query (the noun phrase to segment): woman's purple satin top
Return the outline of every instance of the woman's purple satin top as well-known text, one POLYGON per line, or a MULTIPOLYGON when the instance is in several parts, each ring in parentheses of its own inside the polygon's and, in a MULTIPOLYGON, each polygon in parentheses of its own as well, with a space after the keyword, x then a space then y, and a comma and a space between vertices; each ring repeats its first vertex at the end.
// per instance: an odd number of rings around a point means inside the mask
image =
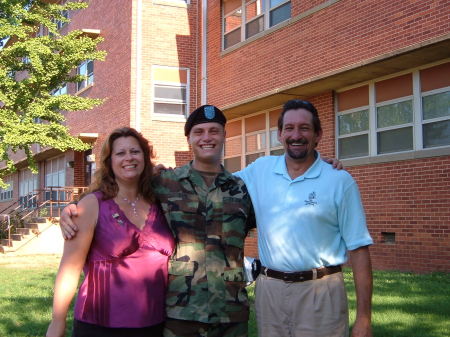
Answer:
POLYGON ((84 268, 85 278, 79 290, 74 311, 75 319, 85 322, 108 327, 125 327, 132 328, 149 326, 161 323, 165 320, 165 299, 168 273, 168 259, 174 248, 173 236, 158 205, 151 205, 143 230, 136 227, 125 215, 113 199, 103 200, 101 192, 95 192, 99 205, 99 213, 94 235, 84 268))

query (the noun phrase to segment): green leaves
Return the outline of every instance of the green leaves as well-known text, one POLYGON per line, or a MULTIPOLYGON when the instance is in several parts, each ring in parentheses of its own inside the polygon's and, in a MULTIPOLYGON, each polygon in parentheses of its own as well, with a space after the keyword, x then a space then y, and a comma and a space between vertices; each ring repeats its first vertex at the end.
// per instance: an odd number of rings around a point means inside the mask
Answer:
POLYGON ((30 164, 34 166, 32 144, 39 144, 45 147, 51 147, 64 151, 71 149, 82 151, 90 147, 70 134, 68 127, 64 125, 65 118, 61 111, 79 111, 91 109, 102 103, 102 99, 95 99, 65 94, 53 97, 52 93, 68 83, 80 82, 86 78, 76 74, 76 67, 85 60, 103 60, 106 54, 104 51, 97 51, 97 45, 104 39, 87 37, 80 31, 72 31, 62 35, 58 29, 58 22, 68 22, 64 11, 80 10, 88 6, 86 2, 68 2, 63 5, 35 0, 0 0, 0 40, 4 41, 9 38, 8 42, 0 50, 0 171, 0 187, 2 183, 1 177, 13 171, 15 167, 9 156, 14 152, 24 151, 30 164))

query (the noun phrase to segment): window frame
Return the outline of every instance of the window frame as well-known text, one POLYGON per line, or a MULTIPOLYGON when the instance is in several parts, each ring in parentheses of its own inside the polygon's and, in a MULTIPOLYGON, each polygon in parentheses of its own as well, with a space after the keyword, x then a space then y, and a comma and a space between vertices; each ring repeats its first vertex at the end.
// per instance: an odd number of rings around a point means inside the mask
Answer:
POLYGON ((94 85, 94 72, 95 74, 94 61, 92 60, 86 60, 81 63, 77 68, 77 75, 81 75, 86 76, 84 80, 80 82, 77 82, 77 92, 81 92, 94 85), (86 67, 86 73, 81 73, 81 68, 85 65, 86 67), (89 73, 89 66, 90 62, 92 65, 92 71, 93 72, 89 73))
POLYGON ((291 7, 291 12, 289 17, 273 25, 270 25, 270 16, 272 12, 287 4, 293 2, 290 0, 284 0, 279 4, 273 7, 270 7, 270 0, 261 0, 261 13, 252 18, 247 21, 246 17, 247 11, 247 6, 259 0, 241 0, 241 5, 235 9, 225 14, 225 6, 223 5, 223 1, 221 1, 221 20, 222 42, 222 51, 225 51, 230 48, 242 42, 257 36, 265 31, 283 23, 292 18, 292 4, 291 7), (225 26, 226 18, 230 16, 239 11, 241 11, 241 23, 239 27, 236 27, 228 32, 225 31, 225 26), (248 37, 247 36, 247 28, 248 24, 260 19, 263 16, 263 26, 262 30, 248 37), (233 44, 229 46, 225 46, 225 36, 237 30, 240 29, 240 41, 233 44))

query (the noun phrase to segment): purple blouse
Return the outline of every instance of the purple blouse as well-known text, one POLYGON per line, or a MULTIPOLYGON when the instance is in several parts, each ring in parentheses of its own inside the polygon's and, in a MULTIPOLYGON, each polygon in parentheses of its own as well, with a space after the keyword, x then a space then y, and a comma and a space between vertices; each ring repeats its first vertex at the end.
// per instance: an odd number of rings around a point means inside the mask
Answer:
POLYGON ((168 259, 174 248, 173 236, 158 205, 151 205, 143 230, 141 230, 131 223, 113 199, 103 200, 101 192, 95 192, 99 205, 99 213, 95 232, 84 268, 85 278, 79 290, 74 311, 74 316, 77 320, 107 327, 124 327, 133 328, 149 326, 161 323, 165 320, 165 298, 168 274, 167 269, 168 259))

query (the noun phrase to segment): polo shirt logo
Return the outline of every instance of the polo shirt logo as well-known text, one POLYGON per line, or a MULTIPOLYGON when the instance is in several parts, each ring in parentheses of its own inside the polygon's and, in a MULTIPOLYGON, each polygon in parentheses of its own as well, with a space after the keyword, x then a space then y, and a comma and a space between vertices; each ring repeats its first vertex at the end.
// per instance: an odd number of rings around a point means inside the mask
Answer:
POLYGON ((308 200, 305 200, 305 205, 311 205, 313 206, 317 204, 316 194, 315 192, 311 192, 308 197, 308 200))

